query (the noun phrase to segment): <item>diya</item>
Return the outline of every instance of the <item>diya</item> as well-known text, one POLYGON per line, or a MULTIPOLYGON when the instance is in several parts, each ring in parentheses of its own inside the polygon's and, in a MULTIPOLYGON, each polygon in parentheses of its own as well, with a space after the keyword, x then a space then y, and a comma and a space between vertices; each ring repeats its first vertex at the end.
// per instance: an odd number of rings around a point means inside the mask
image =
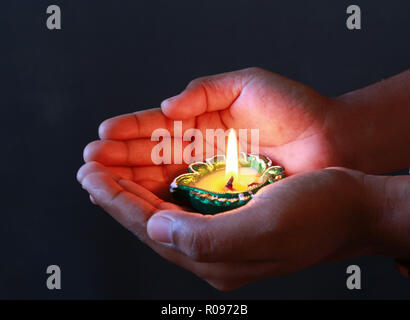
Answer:
POLYGON ((203 162, 194 162, 188 166, 188 173, 180 175, 173 180, 170 186, 170 191, 174 197, 181 199, 189 199, 193 207, 200 212, 206 214, 213 214, 237 208, 246 204, 262 188, 285 177, 284 167, 278 166, 272 166, 272 161, 266 156, 241 153, 238 153, 237 141, 235 132, 232 128, 229 132, 227 150, 226 155, 217 155, 203 162))

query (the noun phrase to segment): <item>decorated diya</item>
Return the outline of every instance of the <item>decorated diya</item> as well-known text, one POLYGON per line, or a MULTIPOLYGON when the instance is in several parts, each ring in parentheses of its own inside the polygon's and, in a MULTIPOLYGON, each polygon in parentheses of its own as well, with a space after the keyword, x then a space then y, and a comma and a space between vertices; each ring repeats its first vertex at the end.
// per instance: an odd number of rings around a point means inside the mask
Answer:
POLYGON ((188 173, 177 176, 172 182, 170 186, 170 192, 177 198, 190 200, 193 207, 198 211, 205 214, 213 214, 234 209, 246 204, 262 188, 285 177, 284 167, 278 166, 272 166, 272 161, 266 156, 241 153, 238 153, 236 134, 232 128, 229 133, 227 151, 227 155, 217 155, 208 159, 204 162, 194 162, 188 166, 188 173))

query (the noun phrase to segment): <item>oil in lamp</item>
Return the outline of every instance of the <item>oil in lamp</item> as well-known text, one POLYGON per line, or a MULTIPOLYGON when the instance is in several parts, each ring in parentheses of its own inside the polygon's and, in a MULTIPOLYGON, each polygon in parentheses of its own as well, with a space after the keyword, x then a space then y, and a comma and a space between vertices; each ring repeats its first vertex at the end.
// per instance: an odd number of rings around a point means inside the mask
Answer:
POLYGON ((188 166, 188 173, 180 175, 174 179, 170 186, 170 191, 176 198, 183 199, 189 199, 193 207, 200 212, 206 214, 213 214, 237 208, 245 204, 252 199, 253 195, 263 187, 281 179, 285 177, 284 167, 278 166, 272 166, 272 161, 267 157, 260 155, 247 154, 238 152, 237 142, 235 130, 231 129, 229 132, 227 150, 226 155, 217 155, 208 159, 204 162, 194 162, 188 166))

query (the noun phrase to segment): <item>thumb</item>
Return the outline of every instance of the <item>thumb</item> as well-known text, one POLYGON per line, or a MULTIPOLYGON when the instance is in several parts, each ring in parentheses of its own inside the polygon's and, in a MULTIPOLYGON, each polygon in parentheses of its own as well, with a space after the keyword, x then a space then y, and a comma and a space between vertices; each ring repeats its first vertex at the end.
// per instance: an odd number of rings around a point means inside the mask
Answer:
POLYGON ((264 246, 268 232, 269 221, 266 221, 266 213, 261 213, 242 208, 213 216, 179 211, 160 211, 153 215, 148 222, 147 227, 147 233, 152 240, 168 245, 183 253, 195 261, 208 262, 239 261, 262 259, 266 252, 264 246))
POLYGON ((238 71, 225 73, 216 75, 198 78, 190 82, 184 91, 176 96, 164 100, 161 104, 161 109, 166 116, 173 119, 182 120, 192 118, 207 112, 222 110, 228 108, 237 98, 240 94, 242 89, 251 78, 254 73, 250 71, 252 69, 247 69, 238 71))

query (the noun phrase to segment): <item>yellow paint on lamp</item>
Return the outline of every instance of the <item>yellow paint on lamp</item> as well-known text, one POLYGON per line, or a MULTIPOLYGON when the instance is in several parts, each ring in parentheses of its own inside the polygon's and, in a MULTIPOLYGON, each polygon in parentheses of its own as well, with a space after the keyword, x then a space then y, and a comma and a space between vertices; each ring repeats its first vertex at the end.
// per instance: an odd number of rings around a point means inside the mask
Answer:
POLYGON ((211 173, 205 176, 195 183, 195 187, 208 191, 213 192, 220 193, 239 192, 243 192, 249 189, 249 185, 253 183, 258 182, 260 175, 256 169, 249 167, 240 167, 238 176, 233 182, 234 191, 227 190, 225 187, 227 183, 228 179, 226 178, 224 170, 219 170, 211 173))

